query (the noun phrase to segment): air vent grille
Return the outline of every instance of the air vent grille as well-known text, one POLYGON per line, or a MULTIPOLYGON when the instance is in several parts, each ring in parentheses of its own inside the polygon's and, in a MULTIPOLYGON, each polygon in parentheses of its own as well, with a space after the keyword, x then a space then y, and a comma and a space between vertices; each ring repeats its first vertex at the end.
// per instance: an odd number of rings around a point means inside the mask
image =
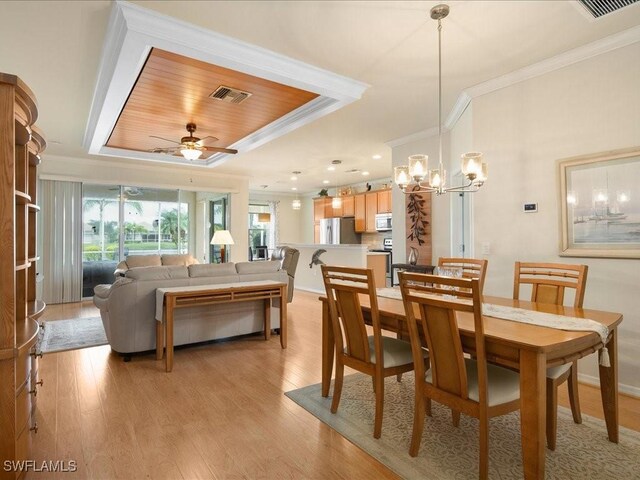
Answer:
POLYGON ((613 12, 637 2, 639 0, 577 0, 596 18, 598 18, 613 12))
POLYGON ((226 86, 220 86, 210 95, 210 99, 211 98, 229 103, 240 104, 252 95, 251 93, 247 92, 234 88, 226 86))

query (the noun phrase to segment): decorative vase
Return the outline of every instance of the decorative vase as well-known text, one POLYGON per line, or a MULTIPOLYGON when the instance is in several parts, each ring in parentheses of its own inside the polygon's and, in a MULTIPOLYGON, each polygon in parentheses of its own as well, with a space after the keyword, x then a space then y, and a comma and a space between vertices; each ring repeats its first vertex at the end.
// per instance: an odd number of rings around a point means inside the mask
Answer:
POLYGON ((411 265, 416 265, 416 264, 418 260, 418 250, 414 247, 410 247, 410 251, 408 257, 408 263, 411 265))

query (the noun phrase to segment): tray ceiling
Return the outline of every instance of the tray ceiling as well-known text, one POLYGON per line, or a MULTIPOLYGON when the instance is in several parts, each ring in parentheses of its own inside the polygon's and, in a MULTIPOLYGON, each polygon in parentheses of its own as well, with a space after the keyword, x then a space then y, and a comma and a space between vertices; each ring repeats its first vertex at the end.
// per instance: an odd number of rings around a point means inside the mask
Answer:
POLYGON ((169 147, 173 144, 151 137, 151 134, 176 141, 186 134, 185 125, 190 122, 197 125, 196 136, 202 138, 210 135, 218 138, 218 141, 205 141, 206 145, 226 148, 318 97, 317 94, 155 48, 151 52, 128 98, 106 145, 113 148, 145 152, 157 147, 169 147), (232 103, 210 97, 222 85, 248 92, 252 95, 240 103, 232 103))

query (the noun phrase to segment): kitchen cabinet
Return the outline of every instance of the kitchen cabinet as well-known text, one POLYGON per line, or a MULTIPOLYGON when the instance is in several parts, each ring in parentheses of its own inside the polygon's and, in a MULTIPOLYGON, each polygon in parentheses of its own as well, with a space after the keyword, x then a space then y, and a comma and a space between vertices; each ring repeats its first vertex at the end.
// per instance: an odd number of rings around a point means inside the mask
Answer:
POLYGON ((383 253, 368 253, 367 256, 367 268, 372 269, 376 288, 382 288, 386 287, 386 278, 387 254, 383 253))
POLYGON ((354 206, 355 228, 355 232, 361 233, 366 231, 366 212, 365 195, 359 194, 361 195, 354 195, 354 206))
POLYGON ((378 205, 377 209, 378 213, 391 213, 392 209, 391 193, 391 189, 382 190, 377 192, 377 199, 378 205))
POLYGON ((345 215, 343 215, 343 207, 333 208, 332 203, 333 197, 322 197, 314 199, 314 223, 318 222, 322 219, 327 218, 341 217, 345 215))
POLYGON ((342 216, 347 217, 355 216, 354 205, 354 195, 346 195, 342 197, 342 216))
POLYGON ((319 222, 315 222, 314 225, 314 243, 320 243, 320 224, 319 222))
POLYGON ((375 216, 378 212, 378 192, 369 192, 364 195, 365 199, 365 232, 376 232, 375 223, 375 216))

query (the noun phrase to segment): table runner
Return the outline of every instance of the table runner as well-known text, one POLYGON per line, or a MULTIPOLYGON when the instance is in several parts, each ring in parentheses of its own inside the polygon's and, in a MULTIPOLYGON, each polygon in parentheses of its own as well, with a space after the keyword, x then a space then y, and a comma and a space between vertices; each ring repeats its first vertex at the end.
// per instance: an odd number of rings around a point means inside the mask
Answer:
MULTIPOLYGON (((610 367, 610 362, 606 345, 609 333, 609 328, 600 323, 590 319, 565 316, 530 310, 499 305, 483 303, 482 308, 483 315, 513 321, 552 328, 570 331, 592 331, 598 333, 604 346, 600 356, 600 366, 610 367)), ((402 299, 400 290, 395 288, 381 288, 377 290, 378 296, 396 299, 402 299)))

